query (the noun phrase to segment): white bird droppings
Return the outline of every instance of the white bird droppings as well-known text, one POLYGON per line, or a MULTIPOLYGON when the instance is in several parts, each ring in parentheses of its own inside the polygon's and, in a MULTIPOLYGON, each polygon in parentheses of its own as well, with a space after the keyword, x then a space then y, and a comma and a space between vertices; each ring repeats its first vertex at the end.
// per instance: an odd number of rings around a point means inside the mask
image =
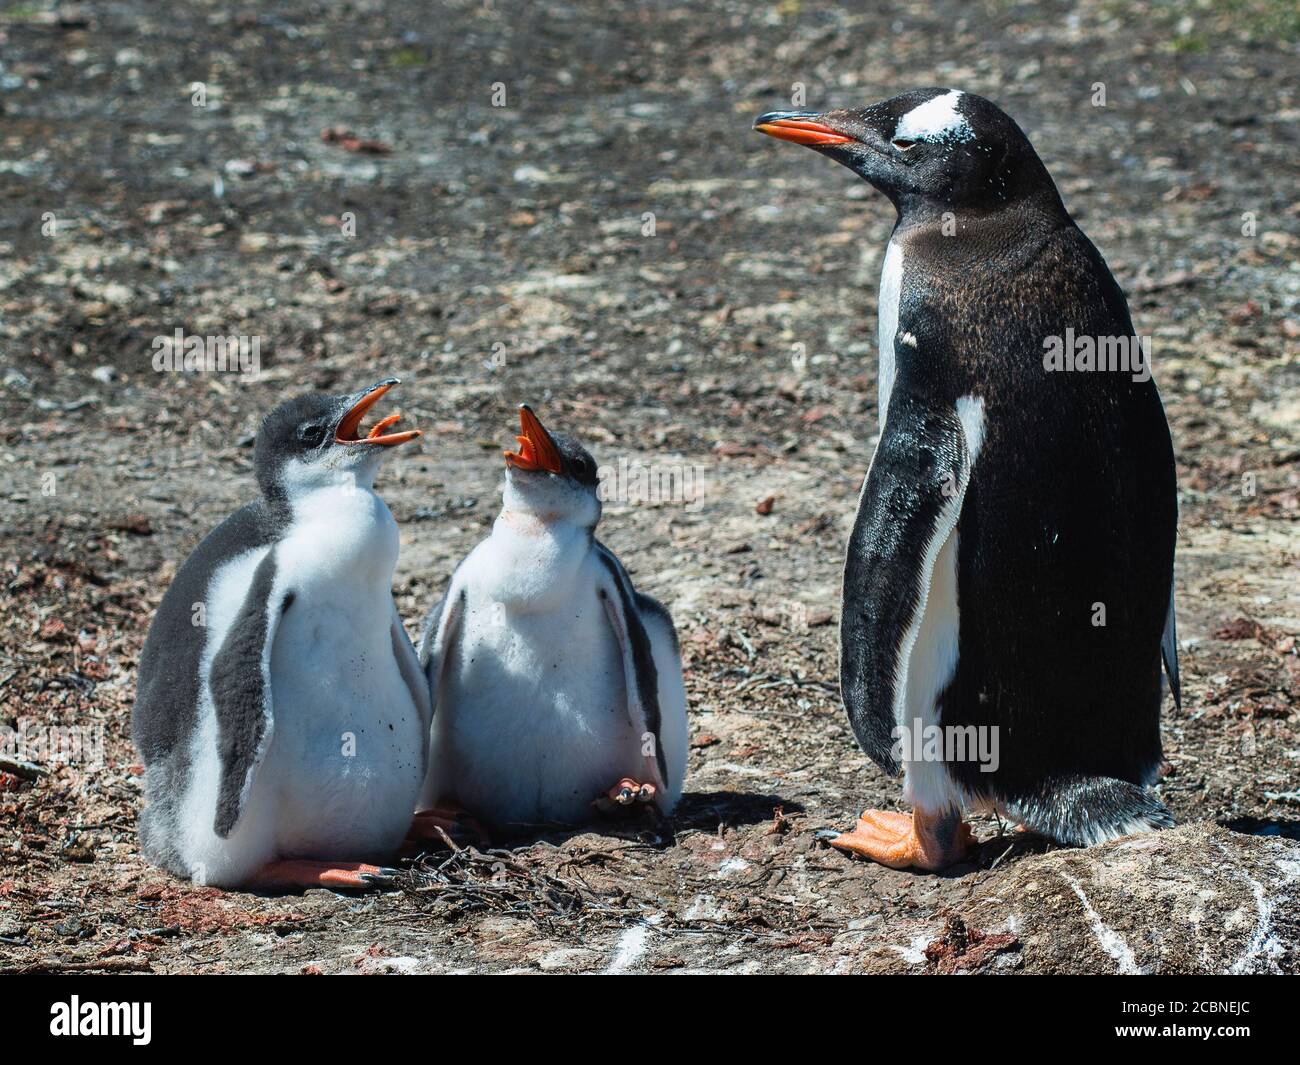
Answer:
POLYGON ((1072 877, 1062 872, 1061 876, 1071 888, 1080 901, 1094 936, 1104 952, 1116 961, 1119 973, 1127 975, 1137 975, 1143 972, 1129 946, 1120 934, 1104 923, 1085 895, 1079 882, 1072 877))
POLYGON ((644 926, 634 926, 624 931, 617 943, 614 956, 606 970, 606 975, 623 973, 639 961, 646 951, 651 930, 644 926))

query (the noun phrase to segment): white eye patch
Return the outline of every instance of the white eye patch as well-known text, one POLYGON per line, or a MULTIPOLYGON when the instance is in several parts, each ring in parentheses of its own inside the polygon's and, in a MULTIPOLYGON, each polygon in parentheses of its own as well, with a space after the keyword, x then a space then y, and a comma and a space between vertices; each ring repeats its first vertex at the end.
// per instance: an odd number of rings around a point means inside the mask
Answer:
POLYGON ((957 102, 963 94, 960 90, 954 90, 934 97, 903 115, 899 121, 893 139, 908 141, 968 141, 975 139, 975 134, 968 121, 957 109, 957 102))

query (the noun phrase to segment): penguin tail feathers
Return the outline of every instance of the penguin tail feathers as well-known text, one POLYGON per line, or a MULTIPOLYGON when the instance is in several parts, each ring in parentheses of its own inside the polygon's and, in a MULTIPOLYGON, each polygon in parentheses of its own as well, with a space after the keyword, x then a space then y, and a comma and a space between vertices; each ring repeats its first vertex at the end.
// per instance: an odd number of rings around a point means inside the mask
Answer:
POLYGON ((1167 809, 1153 793, 1138 785, 1115 778, 1074 776, 1046 781, 1034 794, 1005 800, 1003 806, 1006 813, 1029 829, 1065 845, 1092 846, 1127 835, 1173 827, 1175 822, 1167 809))

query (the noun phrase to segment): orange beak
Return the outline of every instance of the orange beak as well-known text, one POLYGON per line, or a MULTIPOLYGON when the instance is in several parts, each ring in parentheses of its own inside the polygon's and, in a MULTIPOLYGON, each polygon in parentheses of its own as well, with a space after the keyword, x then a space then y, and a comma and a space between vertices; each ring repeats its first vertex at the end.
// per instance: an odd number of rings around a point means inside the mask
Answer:
POLYGON ((410 430, 393 433, 384 433, 386 429, 400 420, 401 414, 392 414, 378 421, 363 438, 359 432, 362 421, 369 409, 394 385, 399 382, 395 379, 389 379, 375 386, 364 395, 341 419, 336 430, 336 443, 396 446, 423 435, 420 430, 410 430))
POLYGON ((829 146, 850 143, 855 139, 839 132, 821 122, 797 113, 787 116, 779 112, 772 112, 761 116, 754 124, 754 129, 775 138, 811 147, 829 146))
POLYGON ((506 451, 504 455, 507 465, 525 471, 543 471, 555 474, 562 472, 562 460, 558 449, 550 435, 532 410, 525 404, 520 404, 519 411, 521 433, 517 438, 520 447, 516 452, 506 451))

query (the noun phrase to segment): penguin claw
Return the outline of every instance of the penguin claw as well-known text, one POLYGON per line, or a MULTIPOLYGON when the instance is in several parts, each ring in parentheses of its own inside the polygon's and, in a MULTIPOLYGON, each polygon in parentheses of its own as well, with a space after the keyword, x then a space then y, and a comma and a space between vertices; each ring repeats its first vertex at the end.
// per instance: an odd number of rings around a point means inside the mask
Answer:
POLYGON ((624 777, 604 795, 594 800, 592 805, 601 812, 610 812, 640 803, 653 803, 657 794, 657 787, 649 783, 641 783, 630 777, 624 777))
POLYGON ((276 892, 323 888, 334 890, 361 891, 392 887, 399 870, 357 862, 336 862, 295 859, 272 862, 257 872, 247 885, 250 889, 276 892))
POLYGON ((380 867, 374 872, 363 872, 358 874, 360 879, 366 884, 378 888, 390 888, 395 886, 395 880, 399 874, 399 870, 391 867, 380 867))

